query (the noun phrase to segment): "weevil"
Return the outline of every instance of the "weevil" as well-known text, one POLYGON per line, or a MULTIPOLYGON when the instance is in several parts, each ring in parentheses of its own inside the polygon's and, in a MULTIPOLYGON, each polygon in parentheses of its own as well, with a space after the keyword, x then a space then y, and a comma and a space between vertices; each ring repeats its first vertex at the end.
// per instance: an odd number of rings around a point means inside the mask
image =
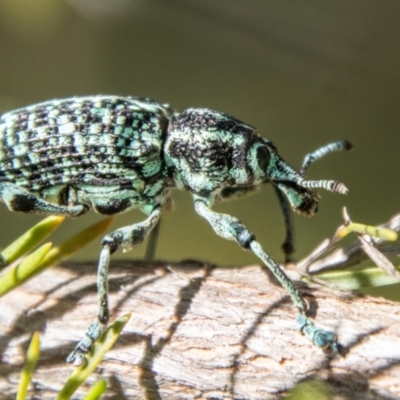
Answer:
POLYGON ((307 180, 304 174, 311 163, 333 151, 352 148, 351 142, 344 140, 327 145, 306 156, 301 171, 295 170, 280 157, 274 144, 269 140, 260 136, 254 128, 224 113, 204 108, 190 108, 177 113, 167 105, 145 98, 110 96, 92 96, 49 101, 3 114, 0 119, 0 199, 11 211, 78 217, 92 208, 99 214, 108 215, 118 214, 135 207, 148 216, 144 221, 118 229, 102 238, 98 269, 98 290, 99 304, 96 318, 67 360, 77 365, 82 364, 93 343, 99 338, 109 320, 107 278, 111 255, 121 248, 128 250, 137 247, 157 225, 161 217, 172 208, 171 189, 178 189, 191 192, 196 212, 207 221, 220 237, 237 242, 242 249, 252 251, 273 274, 288 293, 299 313, 297 319, 300 329, 316 346, 337 351, 338 343, 335 334, 316 327, 307 316, 307 306, 300 293, 278 264, 265 252, 254 236, 237 218, 210 210, 215 203, 249 194, 264 183, 271 183, 276 189, 283 213, 286 227, 286 237, 283 247, 287 259, 294 250, 290 209, 306 215, 314 215, 318 207, 317 187, 339 193, 346 193, 348 189, 341 183, 329 180, 307 180))

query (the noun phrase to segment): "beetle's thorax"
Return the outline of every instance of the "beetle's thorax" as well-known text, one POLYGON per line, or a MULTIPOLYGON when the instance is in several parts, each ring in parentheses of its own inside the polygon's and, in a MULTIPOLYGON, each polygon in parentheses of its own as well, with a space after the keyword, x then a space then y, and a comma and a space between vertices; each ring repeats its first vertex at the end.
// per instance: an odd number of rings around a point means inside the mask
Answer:
POLYGON ((195 194, 210 193, 228 186, 250 186, 261 182, 260 177, 256 176, 249 154, 251 147, 258 141, 262 140, 253 128, 225 114, 207 109, 188 109, 180 113, 174 113, 170 121, 167 138, 164 148, 165 157, 167 165, 171 170, 177 188, 190 191, 195 194))

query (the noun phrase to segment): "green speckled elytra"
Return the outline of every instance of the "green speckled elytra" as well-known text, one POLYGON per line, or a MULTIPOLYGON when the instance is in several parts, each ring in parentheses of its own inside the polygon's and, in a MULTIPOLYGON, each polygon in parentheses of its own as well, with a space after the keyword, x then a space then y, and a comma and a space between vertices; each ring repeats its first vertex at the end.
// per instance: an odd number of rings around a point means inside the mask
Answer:
POLYGON ((283 247, 287 259, 293 251, 292 227, 290 209, 309 215, 316 213, 318 201, 315 188, 323 188, 333 192, 346 193, 345 185, 334 181, 310 181, 305 178, 306 169, 314 161, 333 151, 350 149, 353 144, 344 140, 327 145, 306 156, 302 169, 298 172, 283 161, 270 141, 260 136, 255 129, 228 115, 207 109, 188 109, 178 114, 166 105, 144 98, 109 96, 92 96, 50 101, 7 113, 0 118, 0 198, 10 210, 28 213, 37 213, 78 217, 92 208, 100 214, 110 215, 124 212, 131 208, 138 208, 148 216, 143 222, 119 229, 103 237, 98 270, 98 287, 99 303, 98 316, 67 360, 79 365, 108 322, 109 318, 107 286, 107 278, 110 255, 120 248, 131 249, 139 245, 157 224, 161 216, 169 211, 172 203, 169 192, 174 188, 189 191, 192 195, 196 212, 208 221, 219 236, 237 242, 243 249, 252 251, 272 272, 288 292, 299 311, 298 322, 300 328, 317 346, 337 351, 338 345, 335 334, 318 328, 306 317, 307 307, 300 294, 280 267, 264 251, 251 232, 237 219, 231 216, 211 211, 211 206, 217 202, 246 195, 263 183, 269 182, 273 184, 278 194, 286 225, 286 238, 283 247))

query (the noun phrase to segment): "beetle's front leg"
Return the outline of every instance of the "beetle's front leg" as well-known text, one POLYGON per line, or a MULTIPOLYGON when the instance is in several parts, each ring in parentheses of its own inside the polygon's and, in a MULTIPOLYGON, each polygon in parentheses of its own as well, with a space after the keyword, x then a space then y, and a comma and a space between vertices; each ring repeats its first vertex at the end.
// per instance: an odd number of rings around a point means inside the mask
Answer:
POLYGON ((141 244, 145 238, 158 222, 161 214, 161 207, 156 207, 145 221, 126 227, 121 228, 104 237, 102 241, 102 248, 99 261, 97 276, 98 302, 98 306, 97 317, 87 330, 84 338, 78 344, 72 353, 67 357, 67 362, 72 362, 76 365, 82 365, 85 356, 89 351, 95 341, 99 339, 109 320, 108 295, 108 272, 111 254, 118 250, 121 247, 127 250, 134 248, 141 244))
POLYGON ((335 334, 331 332, 325 331, 315 326, 311 320, 306 317, 307 307, 305 302, 302 298, 300 293, 278 264, 263 250, 261 245, 255 240, 255 236, 236 218, 225 214, 218 213, 211 211, 204 200, 197 199, 195 202, 195 208, 198 214, 205 218, 211 225, 216 233, 223 238, 236 241, 244 250, 250 250, 259 258, 260 258, 290 295, 294 304, 300 312, 298 319, 299 329, 317 346, 324 349, 331 349, 336 352, 338 349, 338 345, 335 334))
POLYGON ((67 206, 58 205, 50 203, 42 199, 26 190, 19 187, 13 184, 5 182, 1 182, 0 185, 0 198, 11 211, 38 214, 58 215, 72 217, 77 217, 88 211, 89 207, 82 204, 67 206))

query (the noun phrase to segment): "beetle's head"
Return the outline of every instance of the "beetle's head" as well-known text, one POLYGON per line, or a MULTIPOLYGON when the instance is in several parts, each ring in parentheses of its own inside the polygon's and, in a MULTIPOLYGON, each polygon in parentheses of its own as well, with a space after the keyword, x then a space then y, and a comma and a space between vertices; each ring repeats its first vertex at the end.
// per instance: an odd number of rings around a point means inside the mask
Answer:
POLYGON ((262 138, 253 144, 249 152, 254 175, 260 180, 274 184, 287 198, 293 210, 302 213, 309 215, 313 215, 318 209, 318 196, 315 189, 322 188, 329 191, 343 194, 347 194, 347 188, 341 183, 336 181, 320 180, 317 181, 307 180, 302 172, 297 171, 285 162, 279 155, 275 146, 266 139, 262 138))

